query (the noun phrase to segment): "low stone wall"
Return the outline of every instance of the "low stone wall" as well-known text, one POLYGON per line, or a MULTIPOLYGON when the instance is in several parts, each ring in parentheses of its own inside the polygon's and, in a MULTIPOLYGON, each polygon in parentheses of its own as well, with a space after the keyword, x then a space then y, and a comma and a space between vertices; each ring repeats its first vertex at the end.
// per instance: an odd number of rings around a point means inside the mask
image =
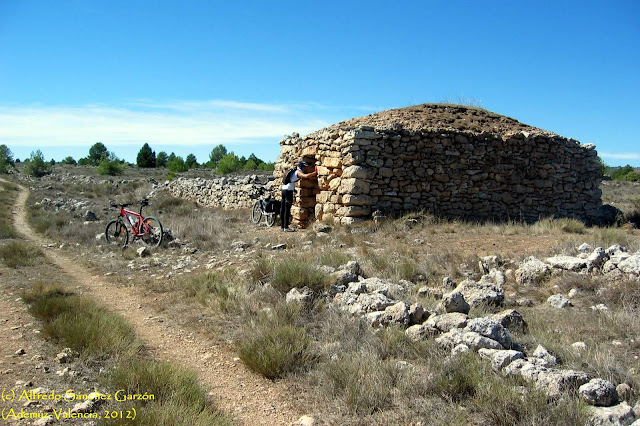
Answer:
POLYGON ((255 201, 251 199, 251 195, 263 195, 269 191, 273 183, 271 178, 260 176, 252 175, 243 177, 224 177, 208 179, 198 178, 179 178, 168 183, 167 188, 173 196, 191 200, 203 206, 214 207, 220 207, 226 209, 247 208, 252 206, 255 201))
POLYGON ((274 176, 281 178, 286 170, 302 158, 319 164, 317 182, 305 182, 296 198, 292 214, 300 222, 319 220, 349 224, 371 217, 374 211, 398 212, 425 209, 438 215, 476 220, 514 220, 532 222, 544 217, 572 217, 593 223, 601 210, 601 171, 594 145, 581 145, 577 141, 543 131, 497 133, 448 130, 406 130, 401 128, 360 126, 354 129, 344 129, 334 126, 303 137, 295 134, 281 141, 281 153, 277 161, 274 176))

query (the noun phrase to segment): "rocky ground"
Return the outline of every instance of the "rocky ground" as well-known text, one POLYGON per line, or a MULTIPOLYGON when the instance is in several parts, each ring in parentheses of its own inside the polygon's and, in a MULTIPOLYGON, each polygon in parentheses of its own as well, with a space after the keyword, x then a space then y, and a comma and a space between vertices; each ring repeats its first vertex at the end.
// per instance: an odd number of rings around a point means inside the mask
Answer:
MULTIPOLYGON (((39 182, 33 185, 34 192, 49 194, 36 200, 35 206, 71 219, 88 236, 86 240, 45 243, 47 251, 67 257, 93 269, 86 276, 100 287, 115 289, 107 298, 117 310, 117 294, 124 292, 134 301, 119 309, 124 313, 141 309, 144 313, 131 317, 142 330, 153 326, 173 330, 167 335, 187 345, 202 341, 203 323, 191 314, 183 319, 175 308, 175 298, 165 283, 209 271, 221 271, 232 267, 239 276, 251 274, 251 263, 260 256, 320 251, 330 246, 363 259, 338 266, 322 265, 322 272, 332 277, 332 284, 322 296, 331 304, 352 315, 360 317, 375 330, 390 326, 401 327, 412 340, 434 339, 454 357, 464 352, 476 352, 501 374, 517 376, 530 385, 543 390, 552 398, 566 392, 575 392, 591 407, 595 425, 617 420, 621 424, 630 424, 640 417, 636 384, 595 375, 592 368, 583 370, 567 364, 557 349, 518 340, 529 328, 528 308, 543 305, 549 309, 582 315, 586 309, 605 320, 617 314, 617 308, 606 303, 590 303, 590 293, 579 286, 568 288, 561 286, 543 299, 530 296, 538 284, 569 276, 576 276, 611 283, 626 281, 638 283, 640 272, 640 254, 620 244, 600 247, 585 243, 558 248, 558 235, 472 235, 453 231, 419 235, 403 242, 413 250, 436 253, 454 247, 466 255, 475 254, 478 264, 457 265, 462 274, 425 279, 402 280, 372 274, 371 261, 364 253, 386 253, 385 244, 366 228, 348 235, 327 227, 318 227, 291 235, 281 234, 278 229, 229 222, 242 230, 216 250, 203 249, 201 245, 178 234, 162 250, 149 250, 137 245, 124 252, 107 247, 100 232, 113 213, 102 202, 82 194, 71 195, 61 191, 51 196, 46 188, 56 189, 53 182, 39 182)), ((62 389, 75 389, 82 393, 90 392, 101 367, 76 364, 72 353, 68 363, 61 363, 63 350, 40 340, 37 322, 29 317, 15 290, 3 294, 2 338, 7 344, 3 349, 2 384, 5 389, 38 389, 38 393, 62 389)), ((233 370, 228 385, 211 391, 225 393, 228 388, 236 388, 235 379, 240 381, 240 388, 261 389, 264 395, 276 392, 288 392, 282 381, 276 391, 267 380, 256 383, 251 373, 236 373, 242 369, 230 345, 221 358, 200 344, 190 362, 195 369, 233 370)), ((295 288, 285 296, 288 303, 304 303, 319 296, 304 288, 295 288)), ((271 424, 272 415, 283 408, 275 400, 269 403, 262 402, 256 416, 265 416, 264 424, 271 424)), ((640 346, 634 339, 611 344, 620 344, 637 365, 640 346)), ((162 194, 164 182, 146 181, 143 196, 162 194)), ((574 353, 591 350, 586 342, 575 339, 564 350, 574 353)), ((42 404, 39 409, 73 409, 77 401, 63 400, 49 408, 42 404)), ((244 406, 232 398, 227 398, 227 409, 239 416, 244 406)), ((98 178, 76 177, 79 185, 102 185, 98 178)), ((294 409, 283 424, 296 422, 305 412, 294 409)), ((3 282, 23 279, 3 271, 3 282)), ((131 185, 130 179, 107 181, 112 185, 131 185)), ((312 412, 315 423, 323 423, 322 413, 312 412)), ((165 347, 157 353, 171 354, 171 348, 165 347)), ((15 404, 4 403, 3 407, 18 408, 15 404)), ((638 238, 632 231, 631 240, 638 238)))

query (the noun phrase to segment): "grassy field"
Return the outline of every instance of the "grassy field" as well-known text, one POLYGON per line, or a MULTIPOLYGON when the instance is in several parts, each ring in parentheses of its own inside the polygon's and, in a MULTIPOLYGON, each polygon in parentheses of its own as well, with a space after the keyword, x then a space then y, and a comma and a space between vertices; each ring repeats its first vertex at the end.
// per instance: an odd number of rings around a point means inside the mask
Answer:
MULTIPOLYGON (((40 203, 44 199, 72 199, 105 209, 110 199, 140 199, 155 189, 148 173, 129 170, 125 182, 109 186, 43 180, 35 185, 30 200, 31 221, 38 230, 64 245, 97 273, 109 274, 116 285, 139 285, 158 310, 184 326, 206 332, 223 342, 234 342, 239 357, 250 369, 271 379, 286 382, 296 393, 303 409, 330 424, 409 424, 420 420, 425 424, 586 424, 584 405, 571 393, 553 401, 527 383, 499 375, 473 353, 452 359, 431 341, 411 342, 400 328, 375 329, 317 296, 305 306, 287 305, 283 296, 290 288, 307 286, 318 294, 328 286, 329 278, 317 266, 338 266, 357 259, 366 276, 415 282, 416 287, 405 299, 433 310, 439 301, 436 294, 420 295, 417 290, 424 285, 438 290, 445 275, 456 281, 469 277, 479 279, 478 257, 497 254, 512 272, 526 256, 544 257, 559 253, 574 254, 582 242, 604 247, 619 243, 632 251, 640 250, 640 232, 628 226, 620 228, 589 228, 575 220, 543 220, 531 225, 518 223, 484 224, 438 219, 426 213, 411 214, 376 225, 370 222, 358 228, 336 227, 328 236, 305 231, 284 235, 275 230, 251 225, 248 210, 228 211, 203 208, 157 190, 147 213, 155 215, 182 245, 155 249, 150 261, 137 259, 134 250, 105 247, 95 239, 115 212, 107 210, 95 211, 101 221, 84 224, 79 212, 62 210, 40 203), (276 243, 287 243, 285 255, 270 249, 276 243), (173 268, 189 259, 188 273, 173 268), (245 248, 235 249, 232 243, 240 241, 245 248)), ((516 308, 529 324, 529 332, 513 336, 529 352, 541 343, 561 360, 561 368, 573 368, 637 389, 640 384, 638 357, 640 353, 640 292, 637 282, 566 273, 553 276, 535 286, 521 286, 509 273, 505 284, 506 306, 516 308), (550 294, 567 293, 575 288, 579 293, 571 310, 553 310, 543 303, 550 294), (609 306, 606 316, 589 308, 599 302, 609 306), (571 351, 571 343, 585 341, 587 351, 571 351), (531 299, 531 306, 515 306, 516 299, 531 299)), ((640 196, 637 186, 626 182, 603 187, 605 200, 631 212, 640 196)), ((140 380, 155 380, 163 374, 151 367, 142 370, 135 363, 128 365, 140 380)), ((494 310, 472 310, 471 316, 481 316, 494 310)), ((634 403, 639 396, 633 394, 629 402, 634 403)))

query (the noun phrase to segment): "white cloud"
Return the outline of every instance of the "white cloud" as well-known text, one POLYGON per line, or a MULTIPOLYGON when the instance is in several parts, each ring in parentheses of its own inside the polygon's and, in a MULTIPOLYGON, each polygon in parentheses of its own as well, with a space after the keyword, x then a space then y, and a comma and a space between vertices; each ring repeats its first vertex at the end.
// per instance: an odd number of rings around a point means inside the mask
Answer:
POLYGON ((640 153, 614 153, 602 152, 598 154, 604 158, 620 159, 625 160, 640 160, 640 153))
POLYGON ((156 102, 146 101, 130 102, 124 106, 90 105, 76 107, 39 105, 23 106, 0 106, 0 143, 23 146, 88 146, 98 141, 111 145, 139 145, 144 142, 167 145, 208 145, 221 143, 230 146, 257 139, 272 138, 278 142, 283 135, 297 132, 304 134, 317 130, 330 124, 331 120, 323 117, 319 112, 322 108, 315 104, 278 105, 238 102, 229 100, 156 102))

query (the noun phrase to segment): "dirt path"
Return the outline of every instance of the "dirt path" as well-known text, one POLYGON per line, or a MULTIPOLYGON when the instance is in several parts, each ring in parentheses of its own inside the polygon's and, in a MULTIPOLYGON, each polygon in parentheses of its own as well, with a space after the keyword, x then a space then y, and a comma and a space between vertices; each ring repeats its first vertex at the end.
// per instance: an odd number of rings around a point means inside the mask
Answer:
POLYGON ((291 399, 282 385, 275 383, 249 372, 230 349, 195 333, 183 330, 166 320, 159 320, 151 307, 147 305, 145 298, 134 290, 127 288, 115 288, 101 276, 92 275, 90 271, 79 265, 72 259, 65 256, 58 251, 46 247, 52 243, 34 232, 27 223, 26 206, 29 191, 21 186, 13 214, 15 228, 28 240, 43 247, 48 259, 86 289, 85 293, 109 309, 121 315, 132 325, 155 359, 177 363, 189 368, 196 372, 203 387, 210 391, 210 396, 221 410, 231 415, 239 424, 286 425, 294 424, 301 414, 294 411, 291 399))

